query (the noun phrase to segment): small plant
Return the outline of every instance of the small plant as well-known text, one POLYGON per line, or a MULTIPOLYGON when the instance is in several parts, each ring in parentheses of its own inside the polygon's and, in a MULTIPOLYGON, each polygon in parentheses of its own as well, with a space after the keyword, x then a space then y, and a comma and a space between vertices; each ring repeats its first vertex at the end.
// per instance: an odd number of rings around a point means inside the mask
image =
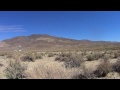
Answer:
POLYGON ((21 61, 16 60, 12 61, 11 59, 8 63, 8 65, 4 71, 6 78, 11 79, 20 79, 25 78, 25 73, 24 73, 26 69, 25 65, 23 65, 19 62, 21 61))

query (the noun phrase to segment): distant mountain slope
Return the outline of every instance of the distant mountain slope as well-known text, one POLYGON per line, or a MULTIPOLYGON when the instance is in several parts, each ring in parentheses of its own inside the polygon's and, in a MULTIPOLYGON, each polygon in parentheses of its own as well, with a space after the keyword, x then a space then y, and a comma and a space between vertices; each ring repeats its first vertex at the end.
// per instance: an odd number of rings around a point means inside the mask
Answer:
POLYGON ((71 50, 69 49, 74 49, 78 50, 76 49, 87 48, 93 48, 106 47, 110 46, 109 47, 115 46, 119 47, 120 45, 120 43, 116 42, 110 42, 102 41, 98 41, 82 40, 77 40, 65 38, 52 36, 44 34, 33 34, 29 36, 20 36, 9 39, 4 40, 1 42, 0 43, 0 48, 1 46, 3 50, 3 48, 6 49, 10 49, 12 50, 14 48, 18 48, 16 47, 22 46, 22 49, 28 50, 26 49, 33 50, 43 50, 41 49, 45 50, 46 48, 46 50, 51 49, 55 50, 60 49, 66 49, 71 50))

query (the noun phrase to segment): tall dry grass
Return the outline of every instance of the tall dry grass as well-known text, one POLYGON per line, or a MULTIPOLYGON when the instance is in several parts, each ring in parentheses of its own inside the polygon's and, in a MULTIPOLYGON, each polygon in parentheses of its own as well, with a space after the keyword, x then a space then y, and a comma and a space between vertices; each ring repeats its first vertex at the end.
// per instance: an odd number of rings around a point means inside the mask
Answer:
POLYGON ((32 70, 28 70, 26 73, 27 77, 27 79, 71 79, 75 74, 80 72, 80 69, 76 68, 78 69, 75 68, 74 70, 74 68, 66 69, 63 64, 65 63, 61 62, 58 62, 54 61, 44 60, 45 61, 40 61, 32 70))

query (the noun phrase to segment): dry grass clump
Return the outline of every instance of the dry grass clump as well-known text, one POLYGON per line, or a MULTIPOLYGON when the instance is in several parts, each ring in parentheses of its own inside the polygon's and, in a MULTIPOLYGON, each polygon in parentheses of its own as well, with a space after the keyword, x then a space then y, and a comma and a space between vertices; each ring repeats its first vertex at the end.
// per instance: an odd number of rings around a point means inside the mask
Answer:
POLYGON ((24 73, 26 69, 27 69, 25 65, 22 65, 20 61, 18 60, 10 60, 6 63, 8 63, 8 65, 4 71, 6 78, 11 79, 20 79, 25 78, 25 73, 24 73))
POLYGON ((55 61, 65 62, 63 63, 65 63, 65 67, 68 68, 79 67, 83 61, 82 56, 81 56, 78 54, 67 53, 64 53, 60 54, 57 58, 56 56, 55 61))
POLYGON ((70 79, 70 73, 64 68, 63 68, 59 62, 54 62, 56 61, 51 62, 47 61, 49 62, 43 61, 42 61, 31 70, 26 72, 27 78, 28 79, 70 79))
POLYGON ((109 61, 107 60, 103 60, 103 61, 97 68, 94 72, 95 76, 98 77, 105 77, 108 73, 112 71, 112 69, 109 61))

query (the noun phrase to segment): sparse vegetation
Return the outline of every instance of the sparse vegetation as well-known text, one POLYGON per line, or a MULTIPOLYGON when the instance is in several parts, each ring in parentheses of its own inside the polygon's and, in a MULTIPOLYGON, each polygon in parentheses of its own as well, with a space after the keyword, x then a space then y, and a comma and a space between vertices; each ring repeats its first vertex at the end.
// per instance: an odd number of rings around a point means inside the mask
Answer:
MULTIPOLYGON (((68 51, 50 52, 26 52, 1 52, 0 54, 1 58, 4 57, 4 59, 8 59, 9 62, 7 64, 9 65, 5 68, 4 73, 5 77, 9 79, 23 79, 21 78, 35 79, 39 78, 40 79, 67 79, 65 78, 74 79, 88 79, 103 78, 107 77, 107 75, 111 72, 116 72, 120 73, 120 62, 119 58, 120 51, 118 50, 101 50, 97 51, 97 50, 90 51, 84 50, 86 51, 68 51), (29 69, 33 71, 26 70, 26 67, 22 64, 29 62, 30 64, 29 69), (89 70, 89 68, 94 66, 95 66, 94 63, 98 61, 99 62, 94 70, 89 70), (39 61, 38 61, 40 64, 34 68, 34 64, 36 64, 36 60, 41 60, 39 61), (117 61, 116 63, 110 64, 110 59, 112 62, 112 59, 117 61), (88 65, 89 67, 85 68, 81 68, 84 64, 88 65), (89 65, 90 62, 91 64, 93 61, 93 66, 89 66, 89 65), (80 68, 83 71, 79 71, 80 68), (15 61, 19 61, 20 62, 15 62, 15 61), (41 63, 45 61, 45 63, 41 63), (33 65, 32 63, 34 62, 35 62, 33 65), (53 57, 51 58, 48 57, 53 57), (49 63, 51 64, 48 64, 49 63)), ((0 67, 3 68, 6 66, 4 61, 3 63, 0 63, 0 67)))

